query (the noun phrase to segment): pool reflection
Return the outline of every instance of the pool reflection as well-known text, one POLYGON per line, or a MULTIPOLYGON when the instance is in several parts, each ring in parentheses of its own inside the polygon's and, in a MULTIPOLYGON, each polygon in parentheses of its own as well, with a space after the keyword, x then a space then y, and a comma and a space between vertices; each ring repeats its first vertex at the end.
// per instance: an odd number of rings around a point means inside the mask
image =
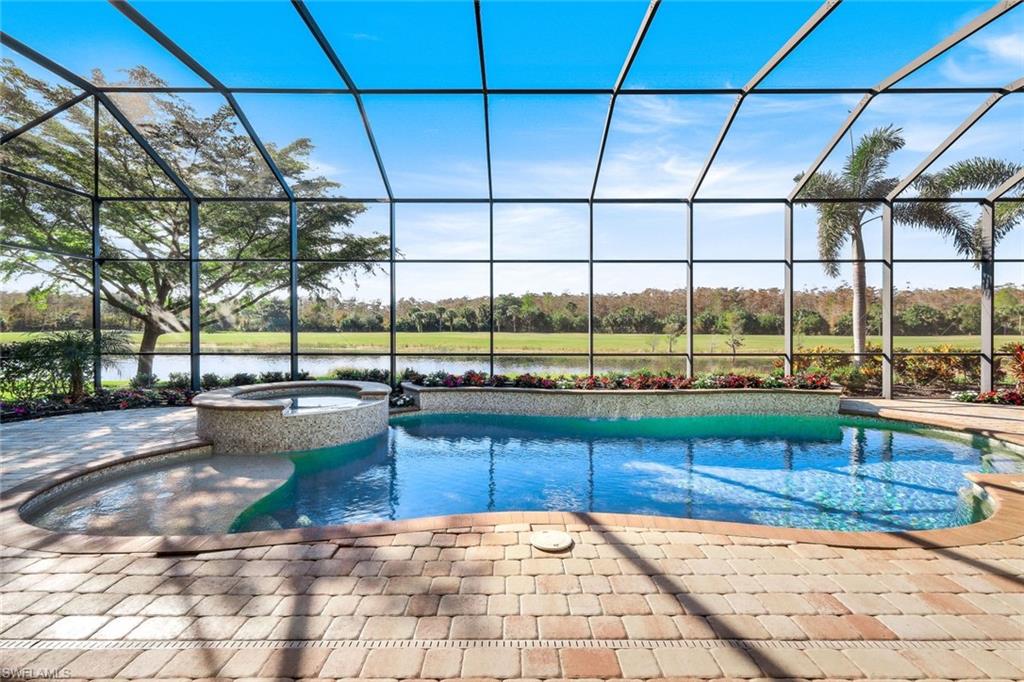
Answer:
POLYGON ((474 415, 418 415, 394 419, 388 433, 358 444, 292 455, 296 470, 287 483, 240 515, 231 528, 236 531, 350 523, 486 511, 543 510, 638 513, 780 525, 847 530, 889 530, 960 525, 971 520, 957 492, 966 485, 963 473, 980 470, 982 453, 969 443, 934 438, 935 433, 878 421, 842 418, 734 417, 628 420, 602 420, 474 415))

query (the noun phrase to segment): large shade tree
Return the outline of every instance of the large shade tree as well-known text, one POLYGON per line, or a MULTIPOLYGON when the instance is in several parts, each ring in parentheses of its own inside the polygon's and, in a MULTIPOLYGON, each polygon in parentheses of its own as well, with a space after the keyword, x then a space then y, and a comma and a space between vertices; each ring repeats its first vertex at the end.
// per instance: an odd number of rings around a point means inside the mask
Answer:
MULTIPOLYGON (((860 354, 866 352, 868 331, 867 308, 868 291, 866 277, 864 236, 866 225, 880 218, 881 203, 877 199, 886 196, 900 183, 900 178, 888 175, 891 156, 905 145, 901 129, 891 125, 873 129, 858 140, 839 171, 818 171, 807 181, 799 197, 807 199, 842 199, 847 201, 832 203, 816 203, 818 252, 825 272, 832 277, 839 277, 843 251, 848 248, 851 267, 853 353, 860 354)), ((949 239, 958 253, 967 258, 980 258, 981 232, 981 217, 975 217, 955 202, 898 202, 893 205, 893 222, 910 227, 931 230, 949 239)), ((954 198, 964 191, 987 192, 997 187, 1020 170, 1021 165, 997 159, 975 157, 954 163, 934 173, 923 173, 914 184, 919 196, 929 198, 954 198)), ((997 241, 1024 218, 1024 202, 999 202, 995 207, 995 237, 997 241)), ((853 363, 859 365, 862 358, 857 354, 853 363)))
MULTIPOLYGON (((110 113, 100 104, 98 178, 94 173, 93 132, 94 103, 90 98, 17 137, 2 147, 3 164, 17 170, 105 197, 162 197, 165 201, 105 201, 101 204, 102 266, 100 297, 107 309, 141 331, 137 372, 152 375, 152 355, 162 334, 189 330, 189 244, 188 205, 182 194, 110 113)), ((199 198, 287 197, 226 103, 201 112, 192 102, 177 95, 132 93, 111 95, 156 151, 199 198)), ((200 327, 227 326, 244 310, 287 296, 289 283, 289 221, 287 202, 212 202, 200 203, 200 257, 209 260, 200 267, 200 327)), ((91 294, 92 215, 90 201, 17 176, 4 174, 2 242, 27 248, 7 248, 0 270, 3 280, 23 278, 37 295, 46 288, 91 294)), ((342 284, 377 268, 372 262, 388 259, 387 235, 358 236, 349 228, 366 207, 355 202, 335 201, 300 204, 300 252, 299 285, 307 297, 338 293, 342 284)), ((72 88, 35 78, 6 58, 1 64, 5 130, 22 124, 76 95, 72 88)), ((304 137, 279 148, 268 143, 268 151, 298 197, 327 197, 340 185, 311 171, 312 142, 304 137)), ((160 86, 164 83, 141 67, 127 74, 131 85, 160 86)), ((102 74, 94 71, 93 80, 102 84, 102 74)))

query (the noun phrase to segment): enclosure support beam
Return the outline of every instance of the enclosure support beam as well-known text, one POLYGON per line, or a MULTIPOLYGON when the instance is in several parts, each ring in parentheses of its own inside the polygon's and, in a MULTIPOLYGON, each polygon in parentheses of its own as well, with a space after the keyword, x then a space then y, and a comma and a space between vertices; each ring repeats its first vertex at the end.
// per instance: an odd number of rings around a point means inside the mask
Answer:
POLYGON ((687 359, 686 376, 690 378, 694 377, 694 296, 693 285, 694 281, 693 272, 694 263, 693 254, 693 221, 694 207, 692 203, 687 203, 686 233, 686 252, 687 256, 686 273, 686 353, 687 359))
POLYGON ((488 261, 489 279, 489 356, 489 373, 492 377, 495 372, 494 323, 494 201, 489 116, 489 99, 483 33, 481 0, 474 0, 474 7, 478 53, 480 66, 485 144, 485 152, 487 172, 488 200, 489 215, 488 220, 488 239, 489 257, 488 261))
POLYGON ((793 258, 794 245, 793 240, 793 206, 791 202, 787 202, 784 209, 784 257, 785 261, 784 286, 784 373, 790 375, 794 373, 793 303, 794 299, 793 289, 794 285, 793 258))
POLYGON ((360 92, 328 39, 302 0, 292 0, 292 4, 341 79, 349 89, 359 112, 370 145, 389 200, 394 201, 394 195, 388 177, 360 92))
POLYGON ((83 198, 92 199, 93 195, 91 193, 50 181, 45 178, 11 168, 0 164, 0 173, 3 173, 21 178, 47 187, 78 196, 83 198))
POLYGON ((397 254, 395 245, 396 229, 396 207, 394 203, 389 203, 389 346, 390 350, 389 367, 389 381, 392 386, 398 386, 399 380, 397 374, 397 344, 396 323, 397 317, 396 274, 395 267, 397 254))
POLYGON ((893 313, 894 293, 893 252, 893 222, 892 203, 883 203, 882 220, 882 282, 881 293, 882 315, 882 397, 886 399, 893 399, 894 360, 893 351, 893 313))
POLYGON ((647 33, 660 5, 660 0, 650 0, 647 9, 635 36, 619 74, 614 84, 609 103, 608 109, 604 123, 590 196, 591 202, 595 197, 615 106, 617 99, 647 33))
POLYGON ((0 43, 86 92, 95 96, 115 119, 154 162, 184 196, 189 199, 195 198, 188 186, 155 150, 135 127, 111 100, 108 95, 90 82, 65 68, 0 30, 0 43))
POLYGON ((101 327, 101 278, 100 241, 100 199, 94 198, 91 202, 92 255, 91 266, 92 278, 91 309, 93 336, 94 374, 93 379, 94 389, 98 391, 102 388, 101 327))
POLYGON ((793 51, 839 6, 841 0, 826 0, 814 13, 760 69, 741 90, 722 127, 697 178, 689 195, 691 201, 695 198, 708 174, 747 95, 753 90, 793 51))
POLYGON ((1007 85, 1003 91, 989 96, 978 108, 962 121, 960 125, 890 191, 886 198, 891 201, 896 198, 904 191, 919 179, 931 165, 960 139, 987 113, 1007 95, 1024 89, 1024 77, 1007 85))
POLYGON ((1019 184, 1024 183, 1024 168, 1009 178, 996 188, 984 199, 982 203, 991 202, 995 202, 1001 199, 1015 187, 1019 184))
POLYGON ((93 96, 92 106, 93 110, 92 140, 93 144, 93 197, 91 203, 91 227, 92 313, 94 376, 94 390, 99 391, 102 387, 102 361, 101 352, 102 348, 101 305, 101 236, 99 186, 99 101, 93 96))
POLYGON ((199 237, 199 202, 194 198, 189 200, 189 253, 190 263, 189 277, 190 299, 189 319, 190 339, 190 370, 192 390, 196 391, 200 390, 200 333, 201 311, 200 288, 199 237))
POLYGON ((0 144, 5 144, 24 133, 69 109, 92 95, 88 92, 82 92, 82 93, 44 113, 23 125, 3 135, 0 139, 0 144))
POLYGON ((981 317, 980 324, 981 358, 980 391, 985 392, 992 391, 994 387, 995 369, 994 322, 995 268, 995 204, 991 202, 982 203, 980 247, 981 287, 981 317))
MULTIPOLYGON (((415 88, 359 88, 360 95, 387 96, 428 95, 482 95, 482 88, 415 88)), ((235 94, 333 95, 351 95, 353 90, 344 88, 287 87, 227 87, 228 92, 235 94)), ((857 87, 791 87, 779 88, 765 87, 758 89, 757 94, 774 95, 861 95, 871 93, 873 88, 857 87)), ((493 95, 612 95, 613 88, 491 88, 487 91, 493 95)), ((624 88, 618 92, 624 95, 739 95, 742 88, 624 88)), ((893 87, 888 90, 888 94, 990 94, 1000 91, 1000 87, 984 86, 955 86, 951 87, 893 87)), ((95 87, 105 93, 220 93, 218 89, 212 87, 134 86, 105 85, 95 87)))
POLYGON ((289 251, 290 255, 289 272, 290 318, 290 374, 293 381, 298 379, 299 368, 298 363, 298 354, 299 348, 298 339, 299 311, 298 284, 299 280, 298 263, 299 254, 298 237, 298 226, 297 203, 292 199, 289 203, 289 251))
POLYGON ((109 0, 110 3, 128 19, 209 84, 224 97, 235 115, 288 198, 293 199, 294 195, 284 176, 267 150, 229 89, 194 59, 191 55, 172 40, 137 10, 126 0, 109 0))
POLYGON ((588 203, 589 224, 588 247, 588 350, 588 374, 592 376, 595 374, 594 351, 594 269, 594 205, 592 201, 588 203))
POLYGON ((865 95, 850 113, 844 123, 825 146, 807 170, 800 177, 791 191, 788 198, 793 201, 804 188, 811 178, 820 168, 835 148, 843 139, 875 96, 888 91, 899 82, 1014 8, 1024 0, 1002 0, 915 58, 880 82, 865 95))

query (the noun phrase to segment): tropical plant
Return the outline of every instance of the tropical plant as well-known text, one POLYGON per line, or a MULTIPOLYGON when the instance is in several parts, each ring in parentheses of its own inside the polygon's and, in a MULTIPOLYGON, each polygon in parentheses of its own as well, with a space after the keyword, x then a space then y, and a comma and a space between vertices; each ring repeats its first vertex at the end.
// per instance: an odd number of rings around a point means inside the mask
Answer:
POLYGON ((133 352, 126 333, 113 331, 103 333, 97 341, 91 330, 73 330, 34 335, 27 340, 1 347, 4 360, 0 368, 0 394, 18 400, 29 400, 43 396, 58 395, 78 403, 85 395, 88 378, 93 375, 98 361, 105 369, 116 365, 115 356, 129 355, 133 352))
MULTIPOLYGON (((852 329, 854 354, 865 352, 867 336, 867 290, 865 260, 864 229, 867 224, 880 218, 881 198, 887 196, 901 180, 887 175, 890 157, 905 145, 901 129, 890 125, 871 130, 855 144, 840 171, 819 171, 809 178, 799 198, 844 200, 831 203, 816 203, 818 231, 818 251, 825 272, 832 277, 838 277, 843 248, 850 247, 852 290, 852 329)), ((950 239, 959 254, 977 258, 981 244, 981 219, 973 221, 964 209, 951 202, 901 202, 893 204, 893 221, 910 227, 933 230, 950 239)), ((922 174, 914 184, 922 198, 951 198, 965 190, 992 190, 1022 169, 1020 165, 1002 160, 976 157, 955 163, 933 174, 922 174)), ((1001 202, 996 206, 995 239, 999 239, 1024 218, 1024 202, 1001 202)))
POLYGON ((63 377, 67 383, 67 394, 74 401, 80 400, 84 396, 87 378, 94 373, 98 361, 103 368, 110 368, 116 365, 116 355, 125 355, 133 353, 128 336, 124 332, 112 331, 102 333, 97 340, 92 332, 88 330, 49 332, 44 337, 44 344, 59 376, 63 377))
POLYGON ((1024 344, 1011 344, 1006 349, 1009 353, 1009 357, 1007 363, 1006 372, 1016 383, 1015 385, 1017 392, 1024 392, 1024 344))

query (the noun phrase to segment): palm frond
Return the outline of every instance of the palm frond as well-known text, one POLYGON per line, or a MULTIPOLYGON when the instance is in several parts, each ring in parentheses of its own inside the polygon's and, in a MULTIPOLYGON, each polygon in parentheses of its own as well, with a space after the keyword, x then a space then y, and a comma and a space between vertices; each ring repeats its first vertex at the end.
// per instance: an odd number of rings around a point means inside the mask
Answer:
MULTIPOLYGON (((801 203, 799 199, 830 199, 851 198, 852 196, 849 186, 845 178, 831 171, 819 171, 814 173, 798 194, 797 203, 801 203)), ((802 172, 793 180, 798 181, 804 176, 802 172)))
POLYGON ((930 174, 923 174, 914 184, 921 196, 940 198, 953 197, 963 192, 972 191, 991 191, 1021 170, 1022 165, 1006 160, 979 156, 956 162, 937 172, 930 174))
MULTIPOLYGON (((822 266, 829 276, 836 277, 839 273, 838 263, 833 262, 839 259, 842 247, 846 244, 854 228, 858 223, 858 206, 854 203, 839 202, 831 203, 816 202, 814 205, 818 215, 818 225, 817 240, 819 257, 823 260, 822 266)), ((844 199, 853 198, 849 184, 845 177, 830 171, 821 171, 813 174, 798 196, 808 199, 844 199)), ((800 205, 808 204, 797 199, 800 205)))
MULTIPOLYGON (((995 203, 995 214, 994 237, 997 244, 1004 237, 1013 229, 1024 222, 1024 201, 1003 201, 995 203)), ((1005 253, 998 256, 1004 258, 1024 258, 1024 253, 1005 253)))
POLYGON ((956 251, 961 255, 974 258, 978 256, 978 244, 974 228, 966 211, 955 204, 931 202, 901 202, 893 204, 893 222, 913 228, 929 229, 940 233, 952 239, 956 251))
POLYGON ((901 129, 893 125, 876 128, 860 138, 852 153, 848 157, 843 168, 843 173, 853 191, 859 196, 865 196, 864 191, 870 184, 883 178, 888 165, 890 156, 905 145, 901 129))

